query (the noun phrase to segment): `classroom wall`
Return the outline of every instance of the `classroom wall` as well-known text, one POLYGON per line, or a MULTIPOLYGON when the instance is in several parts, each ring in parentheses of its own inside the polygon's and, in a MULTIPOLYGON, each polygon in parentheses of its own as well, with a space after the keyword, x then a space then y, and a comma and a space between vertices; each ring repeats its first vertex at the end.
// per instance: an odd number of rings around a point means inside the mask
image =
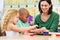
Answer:
MULTIPOLYGON (((12 8, 18 9, 21 8, 25 8, 29 11, 30 15, 32 15, 34 18, 37 13, 38 15, 39 9, 38 11, 38 6, 39 0, 4 0, 4 12, 9 9, 12 8)), ((57 12, 60 16, 60 0, 51 0, 53 5, 53 11, 57 12)), ((60 20, 60 19, 59 18, 59 20, 60 20)))
MULTIPOLYGON (((38 6, 39 0, 4 0, 3 3, 3 15, 5 11, 11 8, 19 9, 20 8, 25 8, 29 11, 30 15, 32 15, 34 18, 37 13, 38 15, 39 9, 38 11, 38 6)), ((53 11, 57 12, 60 16, 60 0, 51 0, 53 5, 53 11)), ((59 18, 59 20, 60 20, 60 19, 59 18)))
MULTIPOLYGON (((32 16, 34 16, 34 14, 38 12, 38 6, 39 0, 4 0, 4 11, 9 9, 10 8, 20 8, 24 7, 25 8, 29 11, 32 16)), ((60 0, 51 0, 53 5, 53 11, 58 12, 60 16, 60 0)))

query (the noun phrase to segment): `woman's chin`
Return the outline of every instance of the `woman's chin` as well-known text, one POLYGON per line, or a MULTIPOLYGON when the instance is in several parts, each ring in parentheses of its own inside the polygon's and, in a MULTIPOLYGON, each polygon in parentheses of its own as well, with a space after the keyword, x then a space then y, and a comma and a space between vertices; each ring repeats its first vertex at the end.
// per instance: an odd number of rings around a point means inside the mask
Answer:
POLYGON ((43 13, 47 13, 47 11, 43 11, 43 13))

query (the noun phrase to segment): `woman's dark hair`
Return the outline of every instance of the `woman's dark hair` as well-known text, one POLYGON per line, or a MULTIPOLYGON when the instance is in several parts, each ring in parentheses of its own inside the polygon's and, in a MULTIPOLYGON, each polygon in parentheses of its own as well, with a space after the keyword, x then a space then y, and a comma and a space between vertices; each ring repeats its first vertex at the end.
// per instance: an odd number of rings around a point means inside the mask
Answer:
POLYGON ((40 0, 38 6, 40 12, 42 13, 41 7, 40 6, 42 1, 44 1, 48 2, 49 6, 51 3, 51 8, 50 6, 48 13, 51 14, 52 12, 52 4, 51 0, 40 0))

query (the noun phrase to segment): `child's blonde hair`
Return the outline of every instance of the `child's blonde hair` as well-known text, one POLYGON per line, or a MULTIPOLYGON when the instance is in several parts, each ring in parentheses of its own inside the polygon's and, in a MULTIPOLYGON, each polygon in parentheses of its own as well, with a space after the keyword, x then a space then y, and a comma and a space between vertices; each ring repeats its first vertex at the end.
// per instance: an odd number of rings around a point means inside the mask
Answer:
POLYGON ((9 10, 8 10, 3 19, 3 23, 1 24, 2 28, 2 30, 7 30, 7 26, 11 18, 12 20, 18 13, 19 12, 15 9, 11 9, 9 10))

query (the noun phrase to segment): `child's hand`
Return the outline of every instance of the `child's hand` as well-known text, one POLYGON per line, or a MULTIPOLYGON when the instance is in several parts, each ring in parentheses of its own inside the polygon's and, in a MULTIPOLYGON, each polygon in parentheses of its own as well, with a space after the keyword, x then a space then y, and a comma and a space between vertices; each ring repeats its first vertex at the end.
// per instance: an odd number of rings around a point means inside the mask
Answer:
POLYGON ((34 25, 29 28, 32 30, 37 29, 35 28, 39 25, 34 25))
POLYGON ((28 32, 29 28, 23 28, 21 31, 22 34, 26 34, 24 33, 28 32))
POLYGON ((34 24, 33 20, 32 22, 31 20, 30 25, 33 26, 34 24))
POLYGON ((35 30, 30 30, 30 32, 33 32, 39 34, 40 33, 40 29, 33 29, 35 30))
POLYGON ((26 31, 25 30, 24 35, 28 35, 28 31, 26 31))

